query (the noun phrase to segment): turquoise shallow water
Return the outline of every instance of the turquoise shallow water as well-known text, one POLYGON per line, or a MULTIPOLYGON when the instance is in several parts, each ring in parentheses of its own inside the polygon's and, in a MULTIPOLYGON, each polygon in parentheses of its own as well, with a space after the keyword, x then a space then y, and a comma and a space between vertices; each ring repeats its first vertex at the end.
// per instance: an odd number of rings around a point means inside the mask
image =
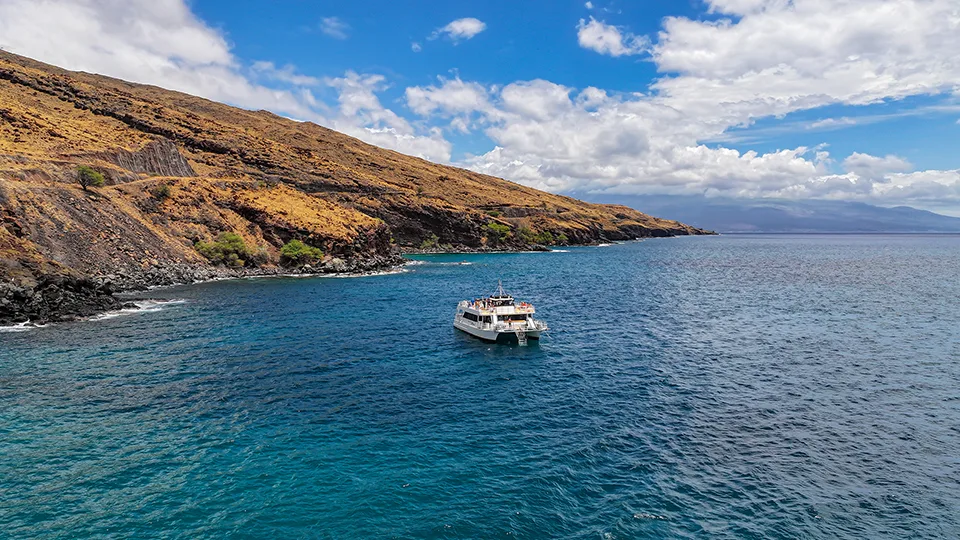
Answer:
POLYGON ((400 274, 351 279, 324 278, 239 280, 153 291, 150 297, 181 300, 144 312, 0 335, 0 538, 957 538, 960 527, 960 238, 909 236, 729 237, 656 240, 597 248, 571 248, 567 253, 423 257, 400 274), (500 276, 508 288, 536 305, 553 330, 538 346, 489 345, 455 332, 451 318, 457 301, 491 291, 500 276))

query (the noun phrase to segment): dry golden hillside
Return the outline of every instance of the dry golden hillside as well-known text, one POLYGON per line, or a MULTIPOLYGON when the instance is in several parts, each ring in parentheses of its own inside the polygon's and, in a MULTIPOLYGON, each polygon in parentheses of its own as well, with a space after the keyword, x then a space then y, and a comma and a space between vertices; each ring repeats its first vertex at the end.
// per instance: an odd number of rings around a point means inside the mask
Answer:
POLYGON ((128 275, 172 265, 208 265, 194 246, 225 233, 237 233, 254 252, 244 264, 267 268, 280 262, 279 248, 293 239, 324 250, 326 257, 356 263, 352 268, 362 269, 396 263, 397 248, 421 246, 424 241, 464 249, 521 249, 533 243, 580 243, 703 232, 676 222, 654 218, 625 207, 589 204, 462 169, 440 165, 373 146, 315 124, 295 122, 264 111, 248 111, 176 92, 85 73, 71 72, 0 51, 0 223, 4 224, 0 241, 1 277, 41 274, 54 266, 83 276, 128 275), (89 166, 104 175, 107 185, 85 192, 76 182, 77 166, 89 166))

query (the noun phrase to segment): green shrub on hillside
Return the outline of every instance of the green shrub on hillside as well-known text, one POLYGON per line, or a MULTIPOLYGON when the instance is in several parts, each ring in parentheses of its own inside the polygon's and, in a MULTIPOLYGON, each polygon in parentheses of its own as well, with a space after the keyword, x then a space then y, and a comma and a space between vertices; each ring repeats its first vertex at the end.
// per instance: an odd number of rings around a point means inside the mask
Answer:
POLYGON ((543 231, 536 235, 535 240, 537 244, 546 245, 552 245, 556 243, 556 240, 553 234, 549 231, 543 231))
POLYGON ((518 238, 527 244, 552 245, 556 243, 556 239, 550 231, 543 231, 539 233, 535 233, 529 228, 525 226, 521 226, 516 232, 518 238))
POLYGON ((496 222, 490 222, 485 227, 485 236, 487 237, 488 241, 496 245, 501 243, 511 236, 510 227, 496 222))
POLYGON ((77 180, 85 192, 90 187, 102 187, 105 183, 104 177, 101 173, 86 165, 82 165, 77 167, 77 180))
POLYGON ((271 261, 271 256, 270 252, 266 246, 259 246, 252 250, 251 250, 246 261, 247 265, 258 266, 265 265, 271 261))
POLYGON ((152 192, 153 196, 159 201, 161 202, 171 197, 171 189, 170 185, 166 184, 159 184, 152 192))
POLYGON ((288 265, 303 265, 317 262, 323 258, 323 252, 317 248, 306 244, 299 240, 294 239, 286 243, 280 250, 281 258, 281 264, 288 265))
POLYGON ((251 251, 246 245, 242 237, 236 233, 226 232, 220 234, 215 242, 197 241, 194 247, 196 251, 215 264, 222 264, 233 267, 240 267, 244 266, 251 255, 251 251))
POLYGON ((439 246, 439 237, 435 234, 431 234, 431 236, 425 239, 420 245, 420 249, 437 249, 439 246))

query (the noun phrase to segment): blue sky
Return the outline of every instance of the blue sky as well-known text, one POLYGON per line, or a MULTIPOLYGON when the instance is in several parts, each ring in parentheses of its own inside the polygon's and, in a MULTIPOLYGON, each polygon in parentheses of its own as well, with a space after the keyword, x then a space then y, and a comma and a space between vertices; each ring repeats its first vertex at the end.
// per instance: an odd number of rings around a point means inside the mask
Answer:
MULTIPOLYGON (((296 65, 302 73, 337 75, 347 70, 388 74, 393 86, 383 92, 385 101, 406 115, 402 103, 404 86, 434 84, 437 76, 457 74, 463 79, 493 85, 540 78, 575 88, 593 86, 617 92, 645 91, 660 74, 649 57, 613 58, 580 47, 576 39, 578 20, 595 16, 640 35, 656 36, 664 17, 681 16, 707 21, 720 19, 699 1, 662 1, 600 2, 591 10, 581 1, 404 2, 376 1, 341 3, 288 0, 244 3, 244 9, 236 9, 236 3, 223 0, 203 0, 192 3, 195 12, 226 35, 238 56, 251 59, 270 58, 276 63, 296 65), (488 25, 480 35, 452 46, 449 42, 429 42, 426 38, 445 23, 464 17, 475 17, 488 25), (322 31, 324 19, 335 18, 344 24, 344 38, 331 37, 322 31), (410 49, 415 41, 424 47, 418 54, 410 49)), ((736 131, 748 140, 725 142, 725 146, 742 150, 775 151, 779 149, 828 144, 832 151, 847 155, 856 152, 900 155, 921 168, 960 168, 960 153, 955 149, 960 136, 960 110, 901 117, 897 114, 951 102, 950 98, 925 96, 867 106, 834 105, 760 121, 751 128, 736 131), (870 117, 879 115, 887 117, 865 126, 850 125, 832 128, 763 129, 834 118, 870 117)), ((453 158, 462 158, 464 153, 479 153, 491 144, 485 136, 460 137, 453 158)))
POLYGON ((43 6, 28 0, 0 0, 0 46, 47 62, 172 88, 253 109, 265 108, 298 120, 312 121, 399 151, 476 170, 555 192, 608 194, 659 194, 859 200, 882 205, 909 205, 960 214, 960 123, 960 6, 953 0, 767 0, 450 2, 358 0, 353 2, 182 0, 48 0, 43 6), (101 38, 93 45, 82 36, 95 25, 101 38))
MULTIPOLYGON (((279 63, 292 63, 305 73, 338 75, 347 70, 393 74, 396 85, 418 85, 434 83, 437 75, 457 71, 466 79, 500 84, 539 78, 574 87, 597 86, 629 93, 643 87, 656 76, 656 67, 647 59, 633 58, 624 63, 579 48, 576 38, 578 21, 592 14, 580 1, 395 2, 389 1, 343 2, 310 2, 294 0, 244 3, 244 9, 234 9, 235 2, 206 0, 193 2, 194 10, 205 20, 225 32, 240 57, 252 59, 267 58, 279 63), (451 21, 470 16, 488 24, 481 34, 452 46, 450 42, 427 42, 428 35, 451 21), (321 31, 323 18, 335 17, 349 25, 346 39, 332 38, 321 31), (424 45, 420 55, 411 51, 413 41, 424 45)), ((637 33, 655 33, 659 28, 659 19, 672 13, 668 2, 633 2, 626 13, 610 13, 609 20, 632 26, 637 33)))

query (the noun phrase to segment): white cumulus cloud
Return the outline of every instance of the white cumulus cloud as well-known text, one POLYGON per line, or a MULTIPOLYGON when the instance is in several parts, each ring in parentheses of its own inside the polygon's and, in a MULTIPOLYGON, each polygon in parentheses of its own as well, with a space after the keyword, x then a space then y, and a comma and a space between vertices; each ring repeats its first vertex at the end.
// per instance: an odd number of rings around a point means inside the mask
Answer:
POLYGON ((98 73, 131 81, 156 85, 251 109, 265 109, 300 120, 307 120, 338 129, 368 142, 413 155, 440 161, 450 160, 450 145, 435 129, 418 130, 383 106, 375 94, 385 86, 379 76, 348 73, 343 77, 324 80, 301 74, 291 64, 280 67, 269 61, 259 61, 247 66, 234 56, 224 36, 197 18, 183 0, 0 0, 0 39, 6 50, 69 69, 98 73), (322 86, 335 88, 339 93, 338 106, 332 109, 316 99, 309 87, 322 86))
MULTIPOLYGON (((488 153, 468 159, 467 166, 546 189, 579 192, 709 194, 751 197, 845 198, 885 204, 908 203, 930 205, 935 201, 960 207, 956 171, 918 171, 903 158, 853 153, 837 166, 826 149, 801 147, 763 154, 705 145, 702 141, 723 140, 732 128, 748 127, 757 120, 830 105, 864 106, 914 96, 960 95, 960 4, 950 0, 712 0, 709 7, 716 13, 734 17, 720 20, 666 19, 655 44, 648 48, 662 78, 649 88, 637 88, 637 94, 613 95, 594 88, 578 90, 539 83, 536 97, 525 95, 526 110, 512 105, 503 93, 489 97, 499 112, 490 116, 486 132, 496 147, 488 153)), ((594 24, 593 39, 578 38, 582 46, 613 55, 646 49, 642 40, 625 46, 625 32, 591 19, 580 23, 581 32, 594 24)), ((821 130, 884 120, 873 115, 860 118, 842 117, 811 122, 797 129, 821 130)))
MULTIPOLYGON (((865 0, 717 1, 710 3, 714 10, 737 18, 715 20, 667 19, 650 56, 664 76, 649 88, 637 88, 638 92, 617 94, 591 87, 580 90, 542 80, 514 82, 501 88, 486 88, 487 95, 473 113, 495 147, 488 152, 465 160, 466 167, 553 191, 636 194, 655 193, 724 195, 729 196, 851 199, 883 204, 960 205, 957 171, 914 171, 913 165, 899 156, 875 156, 859 151, 836 161, 825 148, 802 147, 763 153, 706 145, 703 141, 723 139, 731 129, 748 127, 756 120, 832 105, 858 106, 910 97, 958 94, 960 75, 960 6, 951 0, 865 0)), ((796 128, 810 131, 883 121, 883 114, 812 121, 796 128)), ((951 113, 950 105, 936 105, 889 116, 951 113)), ((596 39, 600 51, 619 51, 616 39, 596 39)), ((436 115, 443 104, 438 102, 430 113, 436 115)))
POLYGON ((653 50, 653 58, 662 73, 669 75, 653 86, 674 105, 692 113, 723 118, 725 123, 744 123, 760 117, 781 115, 831 104, 864 105, 916 95, 957 92, 960 87, 960 5, 953 0, 749 0, 717 0, 710 3, 716 8, 741 14, 740 20, 701 21, 682 18, 668 18, 653 50))
POLYGON ((438 111, 451 115, 470 113, 476 111, 490 111, 486 89, 478 83, 466 83, 459 78, 447 79, 440 78, 440 86, 416 87, 408 87, 405 92, 407 104, 413 111, 422 116, 426 116, 438 111))
POLYGON ((435 31, 431 38, 434 39, 444 34, 455 42, 471 39, 485 30, 487 27, 486 23, 476 18, 468 17, 455 20, 442 27, 435 31))
POLYGON ((641 54, 647 51, 650 45, 649 39, 645 37, 636 35, 622 30, 615 26, 606 24, 591 17, 589 21, 581 19, 578 25, 578 40, 581 47, 592 50, 599 53, 616 57, 627 55, 634 55, 641 54))
POLYGON ((327 84, 339 91, 339 114, 330 120, 330 127, 376 145, 396 149, 416 156, 443 162, 449 161, 451 156, 451 144, 444 139, 438 130, 432 130, 428 136, 419 135, 413 126, 406 120, 383 106, 376 94, 386 88, 386 79, 381 75, 363 75, 350 71, 344 77, 327 79, 327 84))
POLYGON ((292 92, 272 89, 253 83, 242 75, 226 41, 221 34, 198 19, 181 0, 1 0, 0 5, 0 35, 6 50, 70 69, 100 73, 127 80, 153 84, 250 108, 265 108, 299 117, 311 116, 311 111, 292 92))
POLYGON ((883 182, 887 175, 893 173, 903 173, 913 171, 913 165, 908 161, 900 157, 893 155, 889 155, 882 157, 873 156, 865 153, 854 152, 843 161, 843 166, 846 171, 856 174, 858 178, 883 182))
POLYGON ((321 84, 318 78, 301 74, 297 72, 295 67, 289 64, 279 68, 272 62, 266 61, 256 61, 251 66, 251 70, 256 75, 268 79, 287 83, 298 86, 315 86, 321 84))
MULTIPOLYGON (((722 146, 751 131, 754 121, 827 106, 861 106, 927 95, 922 107, 903 102, 903 112, 841 116, 793 123, 806 138, 821 131, 884 121, 886 117, 955 114, 960 87, 960 7, 956 0, 708 0, 715 18, 666 18, 654 42, 594 19, 580 21, 577 39, 581 46, 611 56, 649 55, 661 78, 624 93, 596 87, 576 88, 544 79, 486 82, 441 77, 432 85, 405 87, 402 100, 410 117, 405 119, 381 99, 390 84, 382 75, 352 72, 326 78, 300 73, 295 66, 264 61, 248 64, 235 57, 223 34, 197 18, 184 0, 0 0, 0 42, 9 50, 53 64, 166 87, 249 108, 263 109, 319 123, 378 145, 438 161, 450 161, 454 148, 441 131, 484 133, 493 149, 461 161, 467 167, 552 191, 636 194, 658 193, 769 197, 825 198, 960 209, 960 170, 919 170, 899 155, 871 155, 868 148, 834 158, 824 146, 799 147, 761 153, 722 146), (313 96, 320 89, 332 90, 336 99, 327 104, 313 96)), ((434 33, 455 41, 472 38, 487 27, 481 20, 456 20, 434 33)))

